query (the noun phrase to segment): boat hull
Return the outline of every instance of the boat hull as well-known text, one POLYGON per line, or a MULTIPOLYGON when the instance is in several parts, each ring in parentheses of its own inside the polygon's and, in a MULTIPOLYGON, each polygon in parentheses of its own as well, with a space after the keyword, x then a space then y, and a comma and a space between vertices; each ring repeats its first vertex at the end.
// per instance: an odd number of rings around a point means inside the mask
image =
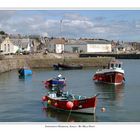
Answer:
POLYGON ((95 111, 97 103, 97 98, 96 96, 89 98, 81 99, 77 100, 79 99, 71 100, 71 101, 61 97, 60 98, 54 97, 45 96, 45 101, 43 103, 46 108, 50 108, 59 110, 64 111, 68 111, 68 112, 70 111, 74 113, 95 114, 95 111), (72 103, 73 106, 70 108, 66 105, 68 105, 68 103, 72 103))
POLYGON ((62 85, 62 87, 66 85, 66 83, 65 79, 60 80, 50 79, 51 80, 46 80, 44 83, 46 88, 49 88, 59 86, 61 87, 62 85))
POLYGON ((71 70, 82 69, 84 67, 81 65, 70 65, 60 64, 57 64, 53 65, 54 69, 57 70, 71 70))
POLYGON ((76 114, 82 114, 91 115, 95 114, 95 108, 91 107, 93 108, 88 108, 75 110, 65 110, 60 108, 52 107, 54 106, 50 106, 48 107, 47 108, 47 109, 51 109, 64 112, 70 112, 76 114))
POLYGON ((122 84, 125 79, 124 78, 124 73, 119 72, 115 71, 113 72, 112 70, 111 72, 101 73, 97 73, 93 76, 93 80, 98 81, 96 82, 100 82, 112 84, 118 85, 116 84, 122 84))
POLYGON ((20 76, 23 76, 32 75, 32 70, 28 69, 22 69, 24 68, 21 69, 18 71, 20 76))

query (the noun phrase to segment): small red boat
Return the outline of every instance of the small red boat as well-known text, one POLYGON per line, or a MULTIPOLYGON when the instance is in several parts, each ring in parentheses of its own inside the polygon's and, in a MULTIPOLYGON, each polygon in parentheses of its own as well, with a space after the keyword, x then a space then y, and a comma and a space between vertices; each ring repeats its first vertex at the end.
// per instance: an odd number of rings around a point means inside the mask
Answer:
POLYGON ((63 111, 68 111, 72 113, 93 114, 95 114, 95 111, 97 103, 97 97, 98 95, 92 97, 88 97, 76 95, 70 94, 67 92, 66 93, 62 92, 63 93, 49 93, 45 96, 42 97, 43 104, 46 109, 48 108, 57 109, 63 111))
POLYGON ((112 61, 109 63, 108 68, 105 68, 101 70, 97 70, 94 76, 93 75, 93 80, 98 81, 96 82, 101 82, 111 84, 116 84, 114 85, 118 84, 122 84, 123 82, 124 80, 125 82, 124 71, 122 68, 122 62, 115 60, 113 61, 112 61))

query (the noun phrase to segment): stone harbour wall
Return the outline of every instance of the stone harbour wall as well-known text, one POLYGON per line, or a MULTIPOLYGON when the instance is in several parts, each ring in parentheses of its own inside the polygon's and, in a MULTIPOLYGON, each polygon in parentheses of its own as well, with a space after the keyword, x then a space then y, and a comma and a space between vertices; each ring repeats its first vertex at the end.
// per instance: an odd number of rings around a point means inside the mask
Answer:
POLYGON ((110 61, 113 58, 107 57, 90 58, 64 58, 66 59, 60 58, 48 58, 44 57, 38 58, 27 57, 23 58, 25 57, 19 58, 20 57, 15 58, 16 57, 12 58, 8 58, 0 60, 0 73, 9 71, 20 68, 24 66, 29 66, 31 68, 53 68, 53 64, 61 63, 70 64, 81 64, 85 67, 98 67, 107 66, 107 65, 110 61))

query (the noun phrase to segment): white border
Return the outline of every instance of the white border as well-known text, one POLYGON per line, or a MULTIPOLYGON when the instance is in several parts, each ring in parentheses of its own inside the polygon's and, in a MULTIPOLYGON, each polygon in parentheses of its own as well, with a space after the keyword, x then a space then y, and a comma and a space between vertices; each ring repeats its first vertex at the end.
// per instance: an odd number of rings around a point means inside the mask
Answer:
MULTIPOLYGON (((43 139, 51 140, 55 140, 59 139, 63 140, 72 139, 80 139, 78 140, 93 139, 112 140, 125 139, 129 140, 133 139, 135 140, 139 139, 139 131, 140 127, 139 123, 114 123, 91 123, 95 126, 93 127, 69 128, 51 127, 47 128, 46 125, 50 124, 54 124, 52 123, 29 123, 10 123, 6 122, 8 123, 1 123, 0 125, 1 139, 7 140, 12 139, 17 140, 21 139, 38 140, 45 140, 43 139)), ((5 1, 0 0, 0 10, 29 10, 27 9, 34 10, 40 10, 73 10, 77 9, 81 10, 118 10, 128 10, 126 9, 133 10, 140 10, 140 4, 139 0, 3 0, 5 1)), ((61 124, 68 125, 70 124, 64 123, 61 124)), ((55 125, 60 125, 56 123, 55 123, 55 125)), ((79 123, 76 123, 76 125, 79 125, 79 123)), ((85 124, 88 125, 88 123, 85 124)))
POLYGON ((110 8, 112 9, 116 8, 121 9, 119 8, 132 9, 139 9, 139 0, 0 0, 0 8, 4 8, 9 9, 7 8, 14 9, 18 9, 23 8, 27 9, 38 8, 45 9, 43 8, 55 9, 78 9, 76 8, 92 9, 94 8, 99 9, 106 9, 110 8))

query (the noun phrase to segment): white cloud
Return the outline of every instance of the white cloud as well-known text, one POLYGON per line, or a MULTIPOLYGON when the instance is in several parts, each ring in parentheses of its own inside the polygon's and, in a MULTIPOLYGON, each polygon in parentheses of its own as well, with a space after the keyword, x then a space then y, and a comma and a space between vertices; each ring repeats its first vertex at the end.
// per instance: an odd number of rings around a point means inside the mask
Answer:
POLYGON ((75 13, 71 14, 72 13, 67 13, 63 15, 65 16, 61 19, 75 20, 84 20, 82 21, 86 20, 90 20, 86 17, 84 16, 82 16, 79 14, 75 13))
POLYGON ((140 30, 140 20, 138 20, 135 22, 135 26, 136 30, 140 30))

